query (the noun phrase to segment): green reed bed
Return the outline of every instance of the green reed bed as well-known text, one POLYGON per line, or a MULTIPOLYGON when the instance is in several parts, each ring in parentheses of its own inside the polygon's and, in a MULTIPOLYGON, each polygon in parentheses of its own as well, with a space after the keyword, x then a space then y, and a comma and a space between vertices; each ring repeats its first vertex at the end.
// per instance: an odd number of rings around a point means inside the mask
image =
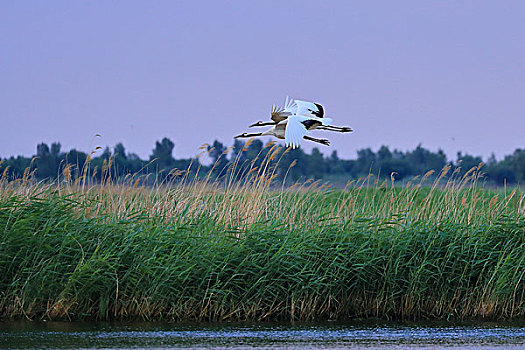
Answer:
POLYGON ((525 226, 523 210, 524 195, 519 188, 500 190, 482 189, 476 168, 460 179, 447 175, 448 168, 434 181, 425 186, 422 178, 399 188, 392 181, 380 182, 364 179, 349 184, 346 189, 332 190, 315 183, 284 189, 272 187, 274 173, 265 170, 242 182, 218 183, 205 179, 142 188, 138 183, 90 185, 66 179, 51 185, 37 184, 30 181, 0 181, 0 316, 39 319, 118 319, 133 318, 183 320, 322 320, 367 317, 386 319, 486 319, 525 317, 525 226))

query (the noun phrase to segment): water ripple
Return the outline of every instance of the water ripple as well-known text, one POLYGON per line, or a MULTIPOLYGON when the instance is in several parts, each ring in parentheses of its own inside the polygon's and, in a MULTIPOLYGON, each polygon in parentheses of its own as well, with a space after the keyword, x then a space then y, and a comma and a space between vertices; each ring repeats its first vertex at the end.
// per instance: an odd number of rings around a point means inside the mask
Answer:
POLYGON ((399 348, 413 347, 434 349, 445 348, 473 348, 478 346, 505 348, 525 348, 525 327, 519 326, 470 325, 464 326, 427 326, 391 324, 387 325, 249 325, 198 325, 184 326, 169 324, 114 325, 108 324, 74 324, 59 323, 37 324, 17 323, 0 324, 0 348, 19 349, 39 348, 44 349, 128 349, 139 348, 162 349, 172 348, 243 349, 272 349, 285 348, 290 349, 359 348, 399 348))

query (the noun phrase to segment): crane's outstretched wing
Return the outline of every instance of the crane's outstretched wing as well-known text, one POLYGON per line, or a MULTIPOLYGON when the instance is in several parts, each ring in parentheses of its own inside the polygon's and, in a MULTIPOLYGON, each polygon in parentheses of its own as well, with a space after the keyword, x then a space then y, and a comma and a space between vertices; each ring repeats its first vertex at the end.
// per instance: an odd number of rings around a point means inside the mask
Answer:
POLYGON ((283 112, 285 111, 279 106, 274 105, 272 106, 271 115, 271 119, 276 122, 279 122, 286 119, 287 117, 283 112))
POLYGON ((299 115, 312 116, 317 116, 320 112, 318 107, 315 103, 306 101, 299 100, 295 100, 295 105, 296 103, 297 107, 295 114, 299 115))
POLYGON ((285 111, 290 113, 292 114, 296 114, 297 106, 294 100, 288 96, 287 96, 285 101, 284 108, 285 111))
POLYGON ((295 114, 296 108, 297 108, 295 104, 293 99, 292 99, 287 96, 285 102, 284 107, 282 107, 274 105, 272 106, 271 119, 274 121, 279 122, 288 118, 290 115, 295 114))
POLYGON ((299 147, 300 143, 307 132, 306 128, 302 122, 308 119, 307 117, 298 115, 292 115, 287 119, 287 123, 285 133, 285 144, 287 147, 290 146, 293 148, 299 147))

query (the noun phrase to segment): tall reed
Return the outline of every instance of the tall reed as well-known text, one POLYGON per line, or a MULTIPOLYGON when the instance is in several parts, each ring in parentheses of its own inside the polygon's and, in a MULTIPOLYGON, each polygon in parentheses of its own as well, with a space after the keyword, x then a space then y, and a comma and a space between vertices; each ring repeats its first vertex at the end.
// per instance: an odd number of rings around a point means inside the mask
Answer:
POLYGON ((381 181, 372 176, 349 182, 345 189, 334 189, 326 184, 308 182, 285 188, 276 183, 276 164, 286 151, 272 144, 257 161, 243 163, 241 153, 218 181, 214 172, 190 178, 188 170, 173 171, 165 180, 149 187, 143 177, 130 176, 123 182, 111 177, 111 163, 105 170, 104 182, 97 183, 88 178, 85 170, 75 179, 69 166, 64 167, 60 179, 52 184, 33 182, 30 170, 21 180, 0 179, 0 314, 4 317, 24 317, 34 319, 120 319, 134 317, 181 320, 258 320, 271 319, 312 320, 366 317, 414 319, 516 318, 525 316, 525 254, 524 193, 519 189, 484 189, 479 167, 460 177, 448 167, 434 177, 429 173, 402 186, 396 185, 395 180, 381 181))

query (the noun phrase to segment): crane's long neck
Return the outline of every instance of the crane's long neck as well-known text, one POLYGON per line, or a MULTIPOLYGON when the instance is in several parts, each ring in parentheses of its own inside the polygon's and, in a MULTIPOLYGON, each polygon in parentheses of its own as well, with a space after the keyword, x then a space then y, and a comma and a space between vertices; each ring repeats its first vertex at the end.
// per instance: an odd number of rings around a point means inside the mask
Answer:
POLYGON ((262 133, 246 133, 236 136, 236 138, 246 138, 253 137, 262 136, 262 133))
POLYGON ((263 122, 261 121, 251 125, 252 126, 264 126, 275 125, 279 122, 272 121, 270 122, 263 122))

